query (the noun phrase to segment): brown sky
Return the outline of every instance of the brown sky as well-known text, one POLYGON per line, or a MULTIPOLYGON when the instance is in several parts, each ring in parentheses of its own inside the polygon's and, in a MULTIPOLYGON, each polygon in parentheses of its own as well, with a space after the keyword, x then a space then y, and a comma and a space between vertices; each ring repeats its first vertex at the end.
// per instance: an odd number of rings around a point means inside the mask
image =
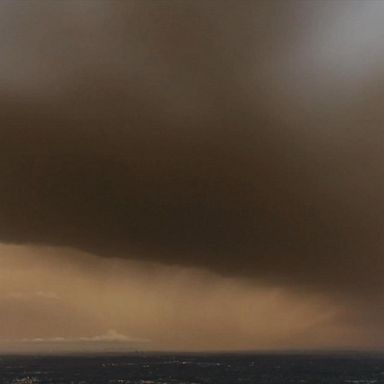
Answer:
POLYGON ((348 309, 322 295, 288 291, 285 287, 269 286, 237 278, 225 278, 207 271, 118 259, 104 259, 73 250, 25 246, 4 246, 0 246, 0 352, 32 352, 110 350, 219 350, 354 348, 365 342, 366 333, 351 321, 345 322, 348 309))
POLYGON ((65 348, 82 345, 89 349, 111 344, 121 347, 134 344, 153 349, 380 348, 380 334, 384 311, 381 307, 384 191, 383 178, 382 88, 384 52, 383 1, 94 1, 3 1, 0 5, 1 36, 0 95, 0 230, 2 274, 0 322, 4 349, 65 348))

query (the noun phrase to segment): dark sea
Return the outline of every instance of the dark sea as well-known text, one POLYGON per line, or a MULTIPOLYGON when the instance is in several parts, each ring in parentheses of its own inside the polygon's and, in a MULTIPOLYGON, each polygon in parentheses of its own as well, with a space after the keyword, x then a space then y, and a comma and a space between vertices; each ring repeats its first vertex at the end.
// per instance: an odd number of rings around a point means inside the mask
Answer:
POLYGON ((131 354, 123 356, 104 356, 26 357, 4 356, 0 358, 0 384, 26 383, 85 384, 132 384, 169 384, 173 383, 184 384, 210 383, 214 384, 257 383, 348 383, 352 384, 375 383, 384 383, 384 355, 365 355, 361 354, 331 355, 321 354, 317 355, 239 354, 131 354))

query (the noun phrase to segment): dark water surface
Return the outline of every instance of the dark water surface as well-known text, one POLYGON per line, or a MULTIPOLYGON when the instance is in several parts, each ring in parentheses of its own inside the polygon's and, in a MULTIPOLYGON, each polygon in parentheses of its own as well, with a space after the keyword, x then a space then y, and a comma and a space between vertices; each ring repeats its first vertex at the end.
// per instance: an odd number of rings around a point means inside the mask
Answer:
POLYGON ((23 357, 0 356, 0 384, 25 383, 88 384, 111 383, 116 384, 161 384, 175 383, 179 384, 206 383, 220 384, 253 383, 346 383, 354 384, 373 383, 384 383, 384 355, 353 354, 343 355, 283 355, 271 354, 267 355, 255 354, 130 354, 123 356, 105 356, 23 357))

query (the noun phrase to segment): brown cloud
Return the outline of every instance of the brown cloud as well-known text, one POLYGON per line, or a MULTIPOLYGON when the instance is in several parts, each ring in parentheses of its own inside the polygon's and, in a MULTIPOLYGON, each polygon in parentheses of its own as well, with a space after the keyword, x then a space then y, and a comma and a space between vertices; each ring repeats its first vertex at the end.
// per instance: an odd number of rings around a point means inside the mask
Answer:
POLYGON ((384 72, 374 63, 382 60, 381 28, 374 16, 383 12, 380 3, 314 2, 188 2, 112 2, 44 3, 36 4, 5 2, 1 5, 7 18, 0 44, 6 54, 0 71, 3 90, 0 96, 0 239, 5 242, 70 246, 104 256, 118 256, 178 265, 202 267, 228 275, 245 276, 291 287, 305 286, 337 295, 351 292, 370 302, 382 287, 383 169, 382 113, 380 82, 384 72), (362 22, 377 26, 371 29, 358 28, 362 22), (371 59, 362 62, 361 54, 371 59))
POLYGON ((237 350, 346 348, 367 346, 367 338, 372 337, 370 347, 379 345, 382 337, 373 338, 378 327, 368 332, 364 324, 355 325, 345 304, 318 294, 300 293, 281 287, 267 287, 237 278, 225 278, 213 273, 193 268, 175 267, 118 259, 97 257, 68 249, 0 245, 0 352, 48 352, 148 350, 237 350), (50 292, 49 295, 36 292, 50 292))

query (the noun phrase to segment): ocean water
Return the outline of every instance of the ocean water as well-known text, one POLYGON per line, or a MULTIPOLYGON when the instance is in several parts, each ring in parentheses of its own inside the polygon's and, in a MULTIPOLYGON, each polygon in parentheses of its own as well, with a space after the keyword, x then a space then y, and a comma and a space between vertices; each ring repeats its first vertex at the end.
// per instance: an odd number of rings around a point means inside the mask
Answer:
POLYGON ((252 383, 256 384, 313 383, 347 383, 351 384, 376 383, 384 383, 384 356, 355 354, 341 355, 283 355, 271 354, 267 355, 255 354, 131 354, 123 356, 105 356, 27 357, 4 356, 0 358, 0 384, 24 383, 85 384, 169 384, 173 383, 182 384, 221 384, 252 383))

